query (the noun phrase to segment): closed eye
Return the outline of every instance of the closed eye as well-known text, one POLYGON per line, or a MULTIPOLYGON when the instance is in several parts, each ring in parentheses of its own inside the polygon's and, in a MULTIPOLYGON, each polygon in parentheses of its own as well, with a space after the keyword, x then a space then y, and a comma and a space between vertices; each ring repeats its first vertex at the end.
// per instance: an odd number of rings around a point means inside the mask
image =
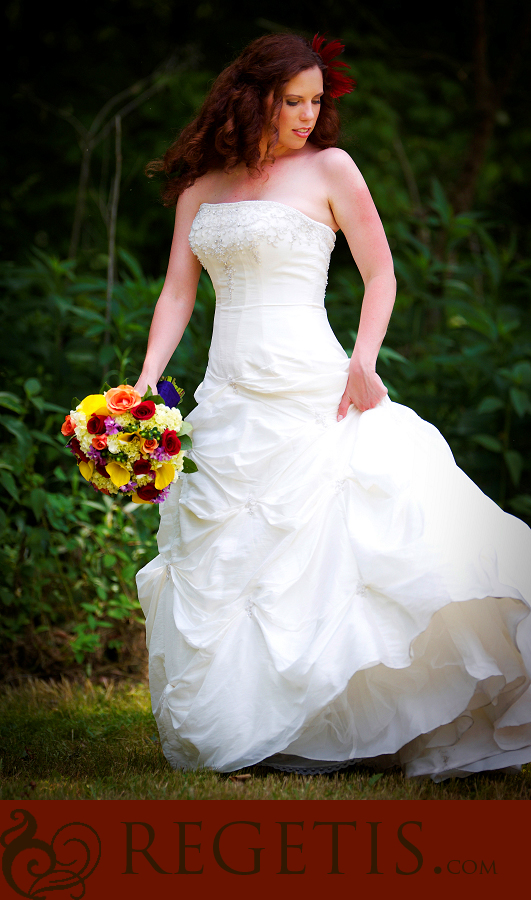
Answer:
MULTIPOLYGON (((297 105, 301 101, 295 100, 285 100, 286 104, 293 107, 297 105)), ((318 98, 311 101, 313 103, 320 106, 321 102, 320 98, 318 98)))

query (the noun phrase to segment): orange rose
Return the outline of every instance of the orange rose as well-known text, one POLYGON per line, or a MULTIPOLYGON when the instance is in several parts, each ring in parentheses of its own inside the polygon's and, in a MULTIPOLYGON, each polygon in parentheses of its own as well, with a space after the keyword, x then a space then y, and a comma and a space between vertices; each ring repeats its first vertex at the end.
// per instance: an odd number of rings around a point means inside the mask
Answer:
POLYGON ((140 449, 141 453, 145 454, 149 454, 153 452, 158 446, 158 441, 152 437, 152 439, 140 438, 140 449))
POLYGON ((105 399, 109 412, 113 415, 118 415, 130 410, 141 402, 141 396, 135 389, 127 385, 121 385, 116 388, 112 388, 107 391, 105 395, 105 399))
POLYGON ((69 414, 65 416, 65 420, 61 428, 61 432, 64 436, 69 437, 75 433, 75 427, 70 415, 69 414))
POLYGON ((97 450, 100 451, 106 448, 107 444, 107 435, 98 435, 93 437, 91 442, 93 447, 97 450))

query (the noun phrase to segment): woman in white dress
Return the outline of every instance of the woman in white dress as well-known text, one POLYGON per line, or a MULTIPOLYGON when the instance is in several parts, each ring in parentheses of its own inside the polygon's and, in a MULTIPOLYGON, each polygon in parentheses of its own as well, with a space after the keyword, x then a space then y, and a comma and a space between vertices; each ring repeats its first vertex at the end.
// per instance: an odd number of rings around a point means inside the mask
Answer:
POLYGON ((177 346, 192 312, 201 265, 207 268, 216 289, 216 312, 208 366, 191 415, 196 473, 181 477, 160 509, 159 556, 137 574, 140 601, 146 617, 152 702, 164 752, 172 767, 232 770, 259 763, 299 773, 331 771, 360 761, 401 765, 407 775, 430 775, 434 780, 531 762, 531 531, 519 520, 504 513, 457 468, 443 436, 409 409, 391 402, 375 368, 395 298, 393 264, 385 233, 365 182, 350 156, 336 147, 338 124, 334 99, 353 87, 335 58, 342 45, 275 34, 254 41, 217 79, 200 113, 158 165, 169 175, 164 200, 177 204, 174 236, 166 280, 155 310, 138 391, 154 387, 177 346), (330 329, 323 303, 330 253, 341 228, 366 286, 356 344, 350 361, 330 329))

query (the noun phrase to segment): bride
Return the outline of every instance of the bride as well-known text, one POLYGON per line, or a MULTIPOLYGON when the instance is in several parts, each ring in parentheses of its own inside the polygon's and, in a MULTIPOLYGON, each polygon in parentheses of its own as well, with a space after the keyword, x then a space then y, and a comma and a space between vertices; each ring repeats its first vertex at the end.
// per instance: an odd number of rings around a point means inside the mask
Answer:
POLYGON ((201 266, 206 267, 216 289, 216 311, 208 366, 191 415, 197 473, 180 477, 161 509, 158 556, 137 574, 139 596, 146 618, 152 704, 165 755, 174 768, 210 767, 227 772, 258 763, 305 773, 332 771, 362 761, 381 765, 400 764, 407 776, 429 775, 436 780, 531 762, 531 544, 529 528, 501 510, 457 468, 446 442, 435 428, 390 399, 374 367, 395 300, 392 256, 368 188, 352 159, 336 146, 339 124, 334 100, 354 86, 336 58, 342 45, 281 34, 258 38, 219 76, 197 117, 154 167, 167 173, 164 202, 176 205, 175 228, 167 276, 155 310, 138 391, 155 388, 191 317, 201 266), (330 255, 341 228, 366 286, 356 344, 350 361, 330 329, 323 304, 330 255))

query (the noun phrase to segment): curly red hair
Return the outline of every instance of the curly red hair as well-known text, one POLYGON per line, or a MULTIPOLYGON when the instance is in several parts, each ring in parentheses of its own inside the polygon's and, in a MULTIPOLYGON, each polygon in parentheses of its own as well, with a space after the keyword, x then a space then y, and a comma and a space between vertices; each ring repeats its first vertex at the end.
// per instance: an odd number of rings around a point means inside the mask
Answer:
POLYGON ((229 171, 243 162, 251 173, 258 176, 261 171, 260 144, 265 127, 271 132, 264 161, 273 161, 272 151, 278 139, 277 117, 281 107, 285 84, 300 72, 317 66, 323 74, 324 91, 319 116, 308 140, 320 149, 336 146, 339 134, 339 117, 332 97, 325 64, 320 56, 303 37, 290 34, 273 34, 258 38, 246 47, 237 59, 218 76, 195 119, 187 125, 162 158, 152 161, 145 169, 149 177, 162 170, 167 179, 162 189, 162 199, 165 206, 175 205, 181 193, 203 175, 214 168, 229 171), (272 94, 273 99, 270 108, 265 100, 272 94))

